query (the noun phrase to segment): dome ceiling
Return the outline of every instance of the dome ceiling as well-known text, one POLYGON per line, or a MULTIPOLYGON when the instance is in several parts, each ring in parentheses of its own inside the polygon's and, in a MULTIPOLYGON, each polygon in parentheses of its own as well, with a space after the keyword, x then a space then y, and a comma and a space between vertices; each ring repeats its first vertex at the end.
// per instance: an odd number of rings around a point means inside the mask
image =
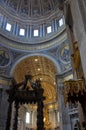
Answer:
POLYGON ((30 18, 37 18, 42 16, 49 15, 47 16, 51 15, 51 11, 53 13, 57 8, 58 4, 57 0, 1 0, 1 1, 3 4, 4 2, 3 7, 5 6, 5 9, 9 10, 9 12, 14 13, 16 13, 12 15, 16 15, 18 18, 19 16, 27 19, 30 18))
POLYGON ((1 34, 0 38, 0 42, 6 46, 8 46, 11 48, 16 49, 33 51, 35 47, 35 50, 38 50, 50 48, 55 45, 56 45, 58 40, 61 42, 61 40, 60 36, 61 34, 64 40, 65 38, 65 24, 64 20, 63 13, 60 9, 59 11, 58 4, 59 6, 58 0, 0 0, 0 32, 1 34), (56 40, 54 43, 54 39, 56 38, 56 40))

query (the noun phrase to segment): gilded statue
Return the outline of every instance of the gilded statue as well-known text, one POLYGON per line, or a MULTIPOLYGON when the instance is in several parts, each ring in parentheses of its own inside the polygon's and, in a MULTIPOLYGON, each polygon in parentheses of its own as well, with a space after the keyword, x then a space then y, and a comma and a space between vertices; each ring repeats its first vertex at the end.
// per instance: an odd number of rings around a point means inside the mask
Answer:
POLYGON ((80 53, 78 47, 77 42, 74 42, 74 54, 71 55, 73 60, 75 70, 76 69, 77 70, 80 64, 80 53))
POLYGON ((83 72, 81 63, 80 54, 78 46, 78 43, 76 42, 74 42, 74 54, 71 55, 73 61, 75 72, 76 70, 77 77, 78 79, 82 79, 83 75, 83 72))

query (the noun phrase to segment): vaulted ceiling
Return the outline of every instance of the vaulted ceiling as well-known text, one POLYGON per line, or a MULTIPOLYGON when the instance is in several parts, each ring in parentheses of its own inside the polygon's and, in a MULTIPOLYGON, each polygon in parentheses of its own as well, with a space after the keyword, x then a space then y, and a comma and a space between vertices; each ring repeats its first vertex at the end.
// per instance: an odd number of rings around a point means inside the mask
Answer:
POLYGON ((29 57, 24 59, 17 64, 13 72, 13 74, 17 82, 20 82, 24 80, 24 78, 25 74, 29 74, 33 76, 33 81, 37 80, 35 79, 40 79, 41 81, 42 86, 44 89, 44 96, 46 96, 46 98, 45 103, 49 103, 57 101, 56 100, 56 85, 55 76, 57 72, 57 68, 56 67, 53 63, 52 61, 45 57, 41 56, 31 56, 33 57, 29 57))

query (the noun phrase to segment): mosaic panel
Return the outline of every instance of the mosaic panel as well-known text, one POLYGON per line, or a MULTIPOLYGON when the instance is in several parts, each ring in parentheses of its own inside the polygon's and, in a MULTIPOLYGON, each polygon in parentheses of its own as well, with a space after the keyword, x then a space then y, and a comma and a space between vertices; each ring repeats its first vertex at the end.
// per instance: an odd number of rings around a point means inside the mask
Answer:
POLYGON ((10 61, 10 56, 8 52, 9 51, 1 50, 0 51, 0 67, 7 67, 5 66, 9 65, 10 61))
MULTIPOLYGON (((59 3, 55 0, 1 0, 0 3, 1 1, 6 4, 4 5, 7 6, 8 7, 4 7, 10 9, 8 10, 12 9, 10 10, 15 11, 19 14, 17 15, 26 14, 31 14, 28 16, 32 16, 30 17, 34 16, 34 12, 36 12, 36 16, 38 13, 39 17, 40 15, 43 16, 50 12, 51 11, 55 10, 55 9, 58 4, 59 3), (11 8, 8 8, 9 7, 11 8)), ((5 4, 1 4, 3 5, 5 4)))
POLYGON ((67 63, 70 62, 70 57, 69 46, 65 46, 61 51, 61 59, 62 61, 67 63))
POLYGON ((24 15, 22 14, 28 15, 29 13, 29 7, 30 9, 29 5, 30 6, 28 1, 26 0, 22 0, 21 5, 19 10, 20 14, 24 15))
POLYGON ((18 5, 18 0, 13 1, 15 0, 10 0, 9 5, 13 10, 16 10, 18 5))

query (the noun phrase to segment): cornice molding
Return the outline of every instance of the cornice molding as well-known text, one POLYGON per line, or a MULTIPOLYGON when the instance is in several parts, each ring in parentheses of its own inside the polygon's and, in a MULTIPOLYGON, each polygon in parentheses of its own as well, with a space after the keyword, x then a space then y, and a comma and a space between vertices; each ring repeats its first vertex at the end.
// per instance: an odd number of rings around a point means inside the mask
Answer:
POLYGON ((50 39, 45 40, 47 39, 41 39, 43 40, 42 42, 39 38, 39 40, 35 39, 35 41, 33 38, 33 42, 31 41, 26 42, 22 42, 22 39, 21 41, 17 41, 17 38, 16 40, 7 38, 5 36, 1 35, 0 36, 0 44, 2 44, 4 46, 8 47, 8 46, 13 49, 17 50, 26 51, 35 51, 33 50, 38 51, 40 51, 46 49, 44 50, 49 49, 50 49, 50 48, 58 45, 63 42, 67 39, 67 34, 65 29, 64 27, 64 31, 58 33, 60 34, 58 35, 59 34, 53 35, 55 37, 50 37, 50 39))

